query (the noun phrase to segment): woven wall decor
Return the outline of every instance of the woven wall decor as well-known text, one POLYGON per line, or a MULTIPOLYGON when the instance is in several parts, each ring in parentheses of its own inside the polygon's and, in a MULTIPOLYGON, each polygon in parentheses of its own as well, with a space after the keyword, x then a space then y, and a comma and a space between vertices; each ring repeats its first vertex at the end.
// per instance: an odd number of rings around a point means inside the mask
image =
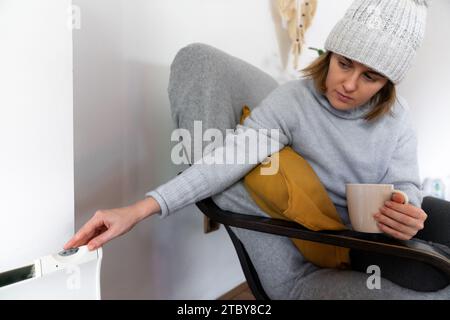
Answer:
POLYGON ((278 9, 281 16, 284 28, 287 29, 292 45, 291 51, 293 55, 293 60, 294 68, 298 69, 298 62, 305 40, 305 34, 311 25, 317 9, 317 4, 318 0, 277 0, 278 9))

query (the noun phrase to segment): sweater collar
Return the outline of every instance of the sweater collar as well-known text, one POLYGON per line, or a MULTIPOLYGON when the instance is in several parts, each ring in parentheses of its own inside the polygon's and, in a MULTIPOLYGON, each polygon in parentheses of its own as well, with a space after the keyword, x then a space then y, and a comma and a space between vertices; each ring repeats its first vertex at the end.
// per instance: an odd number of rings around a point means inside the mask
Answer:
POLYGON ((326 109, 330 113, 340 118, 352 120, 364 118, 372 109, 373 105, 370 101, 363 105, 359 107, 355 108, 351 110, 341 110, 337 109, 331 105, 327 97, 316 90, 313 79, 306 79, 307 86, 321 106, 326 109))

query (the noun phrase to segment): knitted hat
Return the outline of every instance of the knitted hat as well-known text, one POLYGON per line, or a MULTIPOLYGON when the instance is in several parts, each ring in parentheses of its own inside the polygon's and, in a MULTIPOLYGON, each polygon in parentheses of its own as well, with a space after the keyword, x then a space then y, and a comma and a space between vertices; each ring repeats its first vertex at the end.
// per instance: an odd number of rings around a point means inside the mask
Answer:
POLYGON ((425 32, 427 9, 432 0, 355 0, 346 13, 343 19, 338 22, 326 40, 325 49, 342 55, 363 64, 384 75, 397 85, 404 77, 412 65, 413 58, 423 42, 425 32))

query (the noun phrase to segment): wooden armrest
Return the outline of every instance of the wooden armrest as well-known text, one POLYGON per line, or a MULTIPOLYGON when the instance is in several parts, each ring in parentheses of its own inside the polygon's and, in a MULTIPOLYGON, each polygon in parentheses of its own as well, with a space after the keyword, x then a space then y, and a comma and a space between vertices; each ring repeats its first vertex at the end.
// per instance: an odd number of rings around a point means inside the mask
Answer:
POLYGON ((370 252, 373 252, 407 258, 423 262, 431 265, 443 271, 450 276, 450 252, 446 251, 444 245, 442 250, 432 246, 423 241, 413 239, 413 240, 404 241, 395 239, 383 234, 372 234, 362 233, 350 230, 338 231, 312 231, 295 222, 291 221, 239 214, 223 210, 218 207, 210 197, 195 204, 206 215, 211 219, 225 225, 293 238, 327 244, 370 252))

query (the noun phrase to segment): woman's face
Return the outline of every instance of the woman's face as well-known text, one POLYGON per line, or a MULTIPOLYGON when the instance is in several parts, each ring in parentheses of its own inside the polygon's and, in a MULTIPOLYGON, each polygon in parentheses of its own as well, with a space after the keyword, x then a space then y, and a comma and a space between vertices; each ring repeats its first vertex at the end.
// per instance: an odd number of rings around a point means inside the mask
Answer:
POLYGON ((330 103, 334 108, 342 110, 348 110, 356 108, 365 104, 384 87, 388 80, 387 78, 362 64, 335 53, 332 53, 329 69, 326 81, 326 86, 327 90, 325 94, 330 103))

